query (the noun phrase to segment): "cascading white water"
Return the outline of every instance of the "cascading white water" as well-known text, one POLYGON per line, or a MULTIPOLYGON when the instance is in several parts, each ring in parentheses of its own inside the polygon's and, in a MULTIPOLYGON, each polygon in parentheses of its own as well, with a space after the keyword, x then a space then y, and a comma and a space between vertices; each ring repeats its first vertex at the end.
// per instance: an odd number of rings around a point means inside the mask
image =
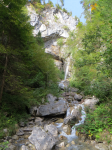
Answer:
MULTIPOLYGON (((67 135, 63 130, 60 135, 61 135, 65 136, 68 140, 68 142, 70 142, 74 139, 78 138, 76 135, 76 131, 75 127, 80 125, 84 123, 86 116, 86 114, 84 110, 84 105, 80 104, 78 106, 81 106, 82 107, 81 114, 82 114, 81 119, 79 122, 80 123, 74 124, 76 125, 72 127, 71 135, 67 135)), ((68 108, 66 116, 67 117, 70 115, 72 115, 72 111, 70 114, 70 108, 68 108)), ((57 123, 57 128, 60 128, 63 124, 64 123, 57 123)), ((75 109, 77 107, 77 104, 76 106, 74 106, 75 109)))
POLYGON ((64 80, 66 80, 68 73, 69 66, 70 62, 70 56, 67 61, 68 61, 65 72, 65 75, 64 80))

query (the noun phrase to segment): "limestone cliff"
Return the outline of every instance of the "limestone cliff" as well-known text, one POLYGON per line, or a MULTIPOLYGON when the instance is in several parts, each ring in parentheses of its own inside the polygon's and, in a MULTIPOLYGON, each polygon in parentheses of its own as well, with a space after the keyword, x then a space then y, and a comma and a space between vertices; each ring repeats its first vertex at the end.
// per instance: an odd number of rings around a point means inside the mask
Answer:
POLYGON ((45 52, 51 54, 55 60, 55 62, 56 66, 60 69, 66 70, 67 62, 68 59, 66 55, 65 54, 66 40, 69 36, 69 32, 74 30, 76 29, 77 21, 71 16, 70 16, 66 13, 61 10, 57 9, 53 7, 48 9, 42 10, 44 11, 40 14, 42 15, 36 13, 35 9, 33 8, 29 5, 27 5, 28 12, 30 17, 30 24, 35 27, 34 28, 33 33, 35 37, 39 32, 40 30, 42 38, 44 39, 45 45, 45 52), (58 38, 63 38, 63 45, 61 49, 60 48, 57 43, 58 38))

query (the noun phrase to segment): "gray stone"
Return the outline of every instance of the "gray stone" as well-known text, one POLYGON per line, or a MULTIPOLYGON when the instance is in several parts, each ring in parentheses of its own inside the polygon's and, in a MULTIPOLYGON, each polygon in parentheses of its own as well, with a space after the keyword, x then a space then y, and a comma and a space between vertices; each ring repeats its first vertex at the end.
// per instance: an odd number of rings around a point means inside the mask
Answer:
POLYGON ((23 146, 19 149, 22 150, 28 150, 28 147, 24 145, 21 145, 23 146))
POLYGON ((87 100, 86 98, 82 104, 85 105, 85 106, 91 108, 89 109, 94 109, 95 105, 99 102, 99 99, 98 99, 93 96, 94 97, 89 97, 87 100))
POLYGON ((3 129, 4 134, 5 133, 9 132, 8 131, 7 127, 6 129, 3 129))
POLYGON ((49 102, 50 103, 51 103, 57 100, 57 97, 53 96, 52 94, 48 94, 47 97, 46 97, 49 102))
POLYGON ((24 127, 23 132, 32 132, 33 128, 25 128, 24 127))
POLYGON ((50 132, 54 137, 57 137, 58 136, 58 132, 57 127, 52 124, 48 125, 45 125, 44 128, 46 132, 50 132))
POLYGON ((16 146, 11 144, 8 144, 8 148, 11 150, 16 150, 16 146))
POLYGON ((59 88, 63 90, 67 89, 69 85, 69 82, 66 80, 64 80, 59 83, 59 88))
POLYGON ((23 130, 19 129, 19 131, 15 134, 19 136, 25 135, 24 134, 23 130))
MULTIPOLYGON (((44 9, 43 11, 41 16, 41 14, 37 14, 34 8, 29 5, 26 5, 26 6, 28 10, 28 14, 30 18, 30 24, 34 27, 33 34, 34 36, 38 35, 39 32, 41 32, 41 35, 45 42, 45 52, 51 54, 55 60, 55 62, 56 66, 60 69, 64 69, 64 71, 66 67, 65 64, 66 58, 64 50, 65 47, 67 47, 66 44, 66 40, 69 36, 69 31, 73 31, 76 30, 77 20, 76 20, 71 16, 70 16, 66 13, 62 11, 57 9, 58 8, 54 8, 44 9), (61 36, 64 40, 63 41, 63 48, 60 48, 57 43, 57 39, 60 38, 61 36), (57 20, 55 19, 56 17, 54 16, 57 16, 58 19, 57 20), (68 29, 68 30, 65 29, 65 25, 68 29)), ((68 74, 70 75, 70 70, 68 74)))
POLYGON ((74 109, 74 106, 71 110, 71 108, 68 108, 67 112, 68 110, 68 113, 67 115, 64 119, 64 124, 67 124, 71 122, 72 121, 78 122, 79 118, 80 120, 81 114, 81 108, 82 110, 81 106, 76 107, 74 109))
POLYGON ((67 103, 63 100, 58 100, 60 101, 49 103, 51 104, 41 105, 39 108, 39 112, 40 116, 54 115, 65 114, 67 109, 67 103))
POLYGON ((110 149, 108 150, 112 150, 112 144, 109 144, 108 148, 110 149))
POLYGON ((37 117, 41 114, 39 114, 39 108, 38 110, 37 106, 32 106, 30 109, 30 114, 35 117, 37 117))
POLYGON ((62 128, 64 132, 68 135, 72 134, 71 133, 71 127, 68 125, 63 125, 62 128))
POLYGON ((16 135, 15 135, 13 136, 12 137, 13 140, 18 140, 20 138, 16 135))
POLYGON ((47 132, 45 132, 42 128, 38 127, 34 127, 32 133, 29 137, 29 141, 35 146, 36 150, 51 150, 56 143, 56 141, 54 137, 51 133, 47 132))
POLYGON ((42 122, 44 118, 36 117, 35 122, 35 124, 39 126, 43 126, 43 122, 42 122))
POLYGON ((21 127, 25 127, 25 122, 21 121, 19 123, 20 128, 21 127))
POLYGON ((96 148, 99 150, 108 150, 108 145, 106 145, 102 143, 99 143, 95 145, 95 149, 96 148))
MULTIPOLYGON (((79 89, 71 87, 72 88, 69 88, 70 93, 71 92, 78 92, 79 90, 79 89)), ((75 94, 76 93, 74 93, 74 94, 75 94)))
POLYGON ((74 98, 75 100, 79 100, 79 101, 83 98, 82 95, 78 94, 75 93, 74 98))

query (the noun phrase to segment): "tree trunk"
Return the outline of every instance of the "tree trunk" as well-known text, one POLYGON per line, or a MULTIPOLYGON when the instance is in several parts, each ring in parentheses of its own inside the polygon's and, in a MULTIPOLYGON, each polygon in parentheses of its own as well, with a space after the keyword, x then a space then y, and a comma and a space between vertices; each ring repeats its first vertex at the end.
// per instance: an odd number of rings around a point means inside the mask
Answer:
POLYGON ((6 56, 5 59, 6 57, 4 69, 2 82, 1 86, 0 97, 0 103, 2 103, 2 98, 3 92, 5 81, 6 70, 7 68, 8 58, 6 54, 6 56))

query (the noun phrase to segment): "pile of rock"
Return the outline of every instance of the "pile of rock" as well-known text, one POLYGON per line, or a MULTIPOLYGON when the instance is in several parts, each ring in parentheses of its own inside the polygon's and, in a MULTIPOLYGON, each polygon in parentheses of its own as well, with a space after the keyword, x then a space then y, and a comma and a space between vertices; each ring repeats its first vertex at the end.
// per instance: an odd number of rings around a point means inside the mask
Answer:
POLYGON ((71 121, 74 121, 74 124, 79 122, 81 118, 81 114, 82 108, 79 104, 83 104, 89 108, 93 108, 94 106, 98 101, 95 97, 89 98, 84 99, 83 95, 79 94, 79 90, 75 88, 69 88, 67 82, 63 82, 64 85, 63 88, 59 87, 63 90, 62 94, 58 98, 52 95, 53 94, 48 94, 46 98, 48 102, 45 104, 41 105, 38 107, 33 105, 30 109, 31 117, 27 120, 26 124, 25 121, 21 121, 19 124, 20 127, 17 130, 16 135, 15 135, 11 137, 6 137, 4 141, 9 141, 9 150, 49 150, 54 149, 67 150, 69 146, 69 145, 73 145, 73 140, 71 144, 67 144, 67 139, 64 135, 59 136, 59 134, 63 131, 68 135, 72 134, 71 133, 71 121), (63 123, 63 125, 59 128, 57 128, 56 123, 63 123), (77 105, 77 107, 73 106, 77 105), (64 118, 61 117, 63 116, 64 118))

